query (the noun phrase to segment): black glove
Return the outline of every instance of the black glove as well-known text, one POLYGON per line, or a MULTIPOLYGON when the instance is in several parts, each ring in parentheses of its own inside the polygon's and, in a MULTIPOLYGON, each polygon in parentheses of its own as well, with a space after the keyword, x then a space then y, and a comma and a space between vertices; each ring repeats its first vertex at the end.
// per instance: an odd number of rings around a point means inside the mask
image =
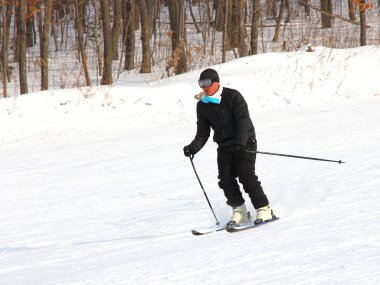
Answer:
POLYGON ((187 146, 186 146, 183 148, 184 154, 186 157, 189 157, 195 154, 193 148, 189 145, 187 146))

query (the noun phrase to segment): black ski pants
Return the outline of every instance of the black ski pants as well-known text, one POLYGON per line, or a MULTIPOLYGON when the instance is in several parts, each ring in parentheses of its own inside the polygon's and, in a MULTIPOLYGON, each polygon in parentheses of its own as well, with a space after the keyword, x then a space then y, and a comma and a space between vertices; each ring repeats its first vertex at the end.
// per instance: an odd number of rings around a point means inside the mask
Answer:
POLYGON ((239 187, 237 180, 243 185, 244 191, 248 194, 255 209, 257 209, 268 205, 269 203, 259 180, 255 173, 255 169, 256 153, 251 152, 257 150, 257 144, 256 140, 252 138, 248 138, 246 146, 241 149, 237 149, 233 146, 225 147, 219 147, 217 159, 218 163, 219 179, 219 186, 224 192, 224 194, 227 199, 227 204, 232 207, 236 207, 242 205, 245 201, 239 187))

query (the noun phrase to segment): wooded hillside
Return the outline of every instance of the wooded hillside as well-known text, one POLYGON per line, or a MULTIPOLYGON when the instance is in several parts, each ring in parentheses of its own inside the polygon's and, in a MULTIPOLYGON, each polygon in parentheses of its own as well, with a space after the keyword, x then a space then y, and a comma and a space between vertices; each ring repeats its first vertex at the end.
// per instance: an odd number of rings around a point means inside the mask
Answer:
POLYGON ((0 0, 0 76, 2 84, 1 96, 5 97, 9 94, 24 94, 32 91, 105 84, 110 85, 124 72, 154 73, 156 78, 168 77, 191 70, 259 53, 279 51, 292 51, 309 44, 337 48, 346 48, 367 45, 378 45, 380 41, 380 0, 238 0, 174 0, 168 1, 148 0, 0 0))

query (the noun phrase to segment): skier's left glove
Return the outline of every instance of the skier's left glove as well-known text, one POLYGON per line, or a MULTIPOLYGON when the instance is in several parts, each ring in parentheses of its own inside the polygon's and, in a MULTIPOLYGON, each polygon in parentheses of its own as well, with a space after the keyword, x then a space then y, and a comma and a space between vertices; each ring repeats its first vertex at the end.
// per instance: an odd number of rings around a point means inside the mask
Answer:
POLYGON ((195 154, 195 153, 192 147, 190 146, 192 145, 187 145, 189 146, 186 146, 183 148, 184 154, 186 157, 189 157, 195 154))

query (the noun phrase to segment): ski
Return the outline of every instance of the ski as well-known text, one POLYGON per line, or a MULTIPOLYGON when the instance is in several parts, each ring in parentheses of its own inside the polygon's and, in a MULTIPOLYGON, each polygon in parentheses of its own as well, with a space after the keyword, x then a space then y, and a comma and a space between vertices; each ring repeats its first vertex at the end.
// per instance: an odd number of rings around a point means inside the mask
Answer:
POLYGON ((257 224, 252 223, 236 226, 232 227, 228 227, 227 226, 226 231, 230 233, 238 232, 254 228, 279 220, 278 216, 277 218, 276 216, 274 219, 264 222, 257 224))
POLYGON ((213 229, 197 230, 191 230, 191 233, 196 236, 204 235, 213 233, 221 231, 225 231, 224 230, 230 233, 238 232, 241 231, 258 227, 266 224, 271 223, 279 219, 280 218, 276 217, 274 219, 258 224, 256 224, 252 223, 252 222, 240 225, 231 226, 227 226, 222 228, 213 229))
POLYGON ((192 230, 191 233, 196 236, 209 234, 212 233, 222 231, 226 229, 225 227, 221 228, 220 228, 208 230, 201 231, 203 230, 192 230))

